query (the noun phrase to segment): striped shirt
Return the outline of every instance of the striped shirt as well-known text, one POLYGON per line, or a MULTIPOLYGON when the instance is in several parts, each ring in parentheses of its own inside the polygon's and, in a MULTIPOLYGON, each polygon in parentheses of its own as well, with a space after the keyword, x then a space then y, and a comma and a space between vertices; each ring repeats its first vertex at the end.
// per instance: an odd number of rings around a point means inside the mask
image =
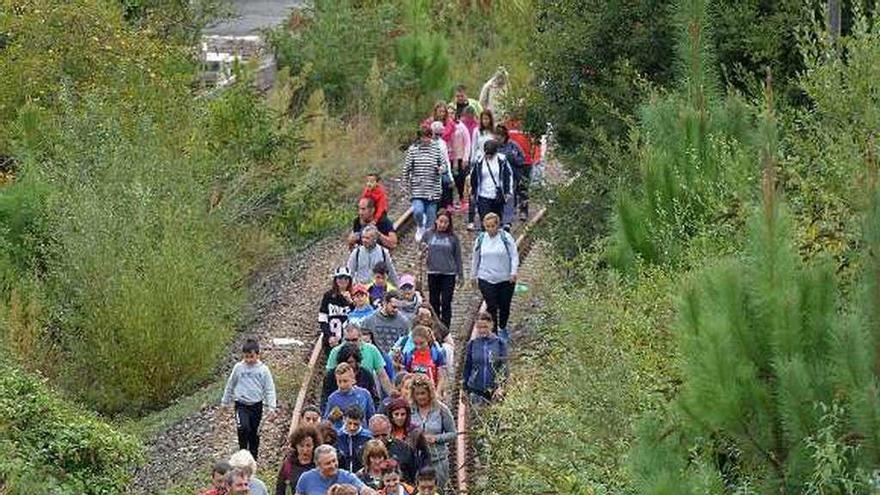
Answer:
POLYGON ((412 198, 417 198, 432 201, 438 200, 441 195, 441 183, 440 168, 444 163, 441 149, 435 141, 425 145, 420 140, 409 147, 406 154, 404 168, 404 174, 405 184, 412 198))

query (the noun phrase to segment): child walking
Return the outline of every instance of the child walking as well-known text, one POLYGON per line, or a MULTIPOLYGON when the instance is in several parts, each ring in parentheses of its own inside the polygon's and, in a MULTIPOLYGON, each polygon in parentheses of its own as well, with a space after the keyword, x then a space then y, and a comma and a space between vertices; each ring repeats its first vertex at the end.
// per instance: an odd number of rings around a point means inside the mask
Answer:
POLYGON ((259 440, 259 428, 262 418, 264 404, 270 409, 266 419, 271 421, 274 417, 277 404, 276 399, 275 385, 270 371, 266 365, 260 361, 260 348, 258 342, 254 339, 247 339, 242 348, 243 359, 234 366, 228 379, 221 402, 222 407, 229 407, 233 401, 239 447, 250 451, 254 458, 258 458, 259 440))

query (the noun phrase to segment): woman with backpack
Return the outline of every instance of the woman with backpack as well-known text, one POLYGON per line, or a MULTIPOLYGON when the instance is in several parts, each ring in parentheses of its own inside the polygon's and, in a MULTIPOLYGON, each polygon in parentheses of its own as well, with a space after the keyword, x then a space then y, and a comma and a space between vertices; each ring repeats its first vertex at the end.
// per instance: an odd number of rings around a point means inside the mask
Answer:
POLYGON ((516 243, 511 234, 500 228, 500 215, 493 212, 486 215, 483 220, 484 231, 479 234, 474 245, 472 264, 472 273, 476 280, 479 289, 485 301, 487 310, 497 324, 498 334, 505 342, 510 338, 507 327, 514 290, 516 283, 519 260, 516 243))

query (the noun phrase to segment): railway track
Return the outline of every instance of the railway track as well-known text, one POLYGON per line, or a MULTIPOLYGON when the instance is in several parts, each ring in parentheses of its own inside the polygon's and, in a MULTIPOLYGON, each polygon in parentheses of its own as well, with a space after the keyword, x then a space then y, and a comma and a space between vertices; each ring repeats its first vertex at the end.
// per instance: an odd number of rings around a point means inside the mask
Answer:
MULTIPOLYGON (((457 411, 457 427, 459 434, 450 462, 451 481, 456 488, 456 493, 468 493, 468 484, 473 468, 473 454, 469 430, 471 417, 466 397, 460 388, 465 346, 470 339, 476 314, 484 305, 478 290, 467 283, 456 289, 453 307, 453 317, 450 330, 455 342, 455 364, 446 401, 451 410, 457 411)), ((303 408, 310 404, 318 404, 323 377, 325 355, 321 336, 317 335, 309 355, 307 370, 300 385, 292 411, 289 432, 293 432, 297 428, 303 408)), ((413 231, 412 210, 408 209, 393 222, 399 238, 398 246, 392 255, 398 273, 418 273, 419 253, 412 236, 413 231)), ((522 265, 525 261, 532 241, 530 234, 534 225, 538 224, 546 215, 546 209, 542 208, 525 223, 517 223, 514 231, 522 265)), ((464 260, 464 278, 470 279, 470 254, 476 236, 465 229, 466 222, 463 214, 457 213, 454 217, 453 227, 461 242, 464 260)))

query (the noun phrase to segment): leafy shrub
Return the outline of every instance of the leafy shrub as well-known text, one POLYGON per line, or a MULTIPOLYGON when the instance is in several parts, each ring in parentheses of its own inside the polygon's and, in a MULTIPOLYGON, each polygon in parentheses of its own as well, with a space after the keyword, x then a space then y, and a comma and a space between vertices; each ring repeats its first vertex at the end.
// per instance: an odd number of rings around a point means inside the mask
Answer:
MULTIPOLYGON (((541 298, 550 302, 535 325, 536 341, 518 348, 519 357, 512 367, 511 376, 505 388, 505 400, 492 408, 490 426, 479 432, 488 445, 485 478, 481 492, 497 494, 511 493, 634 494, 625 461, 636 423, 643 412, 661 407, 675 388, 674 364, 675 350, 667 327, 673 316, 676 273, 651 266, 631 281, 605 273, 582 280, 582 287, 558 288, 541 298)), ((559 265, 541 266, 541 273, 558 274, 559 265)))
POLYGON ((0 463, 0 483, 7 492, 26 494, 46 493, 100 495, 120 493, 124 490, 132 469, 140 459, 141 448, 134 439, 114 431, 108 425, 53 396, 46 390, 46 384, 3 362, 0 367, 0 410, 3 420, 0 424, 0 445, 5 453, 0 463))
POLYGON ((349 109, 349 105, 366 98, 363 83, 367 80, 374 59, 379 57, 380 67, 387 68, 391 55, 391 38, 398 12, 395 2, 362 3, 349 0, 319 0, 303 11, 304 25, 294 31, 279 29, 271 31, 268 38, 276 53, 280 68, 289 68, 292 74, 309 74, 306 95, 319 88, 324 91, 329 105, 334 114, 349 109))

